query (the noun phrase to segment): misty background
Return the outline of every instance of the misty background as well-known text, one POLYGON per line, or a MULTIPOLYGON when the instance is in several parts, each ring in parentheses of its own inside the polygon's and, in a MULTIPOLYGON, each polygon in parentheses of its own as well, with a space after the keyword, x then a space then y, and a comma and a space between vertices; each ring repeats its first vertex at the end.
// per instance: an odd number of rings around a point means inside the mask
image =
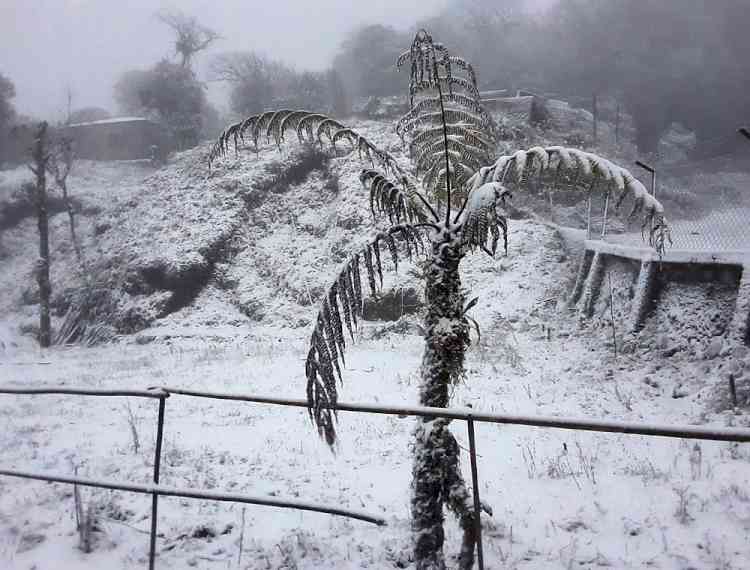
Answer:
POLYGON ((660 140, 675 124, 695 136, 694 154, 708 156, 729 152, 739 146, 735 132, 750 114, 750 37, 747 33, 749 16, 745 0, 607 0, 443 0, 356 2, 329 0, 311 2, 280 0, 272 2, 187 0, 178 4, 143 0, 120 2, 100 0, 43 0, 4 2, 0 10, 0 130, 38 118, 60 123, 127 115, 147 116, 169 125, 183 148, 215 135, 220 127, 239 116, 289 105, 345 116, 362 110, 364 99, 404 94, 406 79, 395 70, 395 57, 407 48, 416 29, 426 26, 434 36, 475 65, 481 89, 507 89, 510 95, 522 90, 591 110, 607 121, 623 114, 633 129, 632 139, 641 155, 657 153, 660 140), (211 40, 187 61, 176 50, 177 28, 165 20, 165 15, 181 18, 199 33, 212 33, 211 40))

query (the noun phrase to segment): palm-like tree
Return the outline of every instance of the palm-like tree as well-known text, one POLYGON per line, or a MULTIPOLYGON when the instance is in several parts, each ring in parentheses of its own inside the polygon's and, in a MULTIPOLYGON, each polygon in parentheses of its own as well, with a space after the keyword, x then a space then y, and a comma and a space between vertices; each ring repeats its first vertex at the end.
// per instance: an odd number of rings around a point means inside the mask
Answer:
MULTIPOLYGON (((617 194, 617 205, 630 195, 634 204, 631 216, 642 214, 649 242, 660 251, 669 237, 662 207, 629 172, 596 155, 562 147, 536 147, 491 160, 495 144, 495 124, 481 105, 474 70, 465 60, 452 56, 423 29, 416 36, 410 49, 398 59, 398 66, 410 62, 410 111, 397 123, 397 132, 404 140, 408 138, 416 173, 406 172, 389 153, 382 151, 361 135, 328 116, 303 111, 283 110, 255 115, 228 127, 211 150, 210 161, 246 143, 256 148, 263 137, 280 145, 288 131, 295 130, 300 142, 323 145, 325 136, 333 148, 345 141, 372 163, 372 168, 363 170, 360 179, 369 192, 373 217, 386 217, 391 225, 348 259, 323 298, 312 334, 305 366, 309 412, 320 433, 332 446, 336 439, 337 378, 340 382, 348 331, 351 339, 363 306, 362 272, 373 296, 382 285, 383 253, 386 248, 395 267, 405 254, 425 257, 425 349, 421 366, 420 405, 447 408, 450 402, 450 387, 463 377, 465 353, 470 341, 470 317, 466 314, 478 300, 467 301, 458 270, 464 256, 479 249, 494 256, 501 234, 507 246, 507 222, 500 209, 511 188, 522 186, 534 176, 549 184, 565 178, 575 186, 617 194)), ((458 516, 464 536, 458 565, 463 569, 472 568, 476 538, 473 505, 459 466, 459 445, 449 429, 450 420, 421 418, 416 425, 411 506, 417 569, 444 569, 443 509, 445 505, 458 516)))

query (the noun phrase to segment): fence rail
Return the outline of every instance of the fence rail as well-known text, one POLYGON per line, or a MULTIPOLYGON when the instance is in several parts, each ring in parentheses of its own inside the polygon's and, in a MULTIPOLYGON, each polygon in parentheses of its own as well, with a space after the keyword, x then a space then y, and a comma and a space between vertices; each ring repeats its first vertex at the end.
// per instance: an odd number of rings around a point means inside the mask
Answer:
MULTIPOLYGON (((386 525, 384 518, 364 512, 299 501, 236 494, 180 489, 159 485, 160 468, 166 400, 173 395, 304 408, 308 408, 307 400, 278 398, 267 396, 221 392, 201 391, 169 387, 153 387, 146 390, 116 390, 45 386, 30 388, 0 387, 0 394, 13 395, 75 395, 99 397, 135 397, 159 400, 158 420, 152 485, 131 484, 0 468, 0 476, 6 476, 112 489, 152 495, 152 508, 149 558, 149 569, 154 570, 156 554, 158 496, 169 496, 271 506, 318 512, 348 517, 380 525, 386 525)), ((481 500, 479 494, 474 423, 478 422, 597 432, 734 442, 750 443, 750 429, 658 425, 558 417, 484 413, 470 409, 392 406, 352 403, 338 403, 335 410, 351 412, 452 419, 467 422, 477 538, 477 559, 479 570, 484 569, 480 511, 481 500)))

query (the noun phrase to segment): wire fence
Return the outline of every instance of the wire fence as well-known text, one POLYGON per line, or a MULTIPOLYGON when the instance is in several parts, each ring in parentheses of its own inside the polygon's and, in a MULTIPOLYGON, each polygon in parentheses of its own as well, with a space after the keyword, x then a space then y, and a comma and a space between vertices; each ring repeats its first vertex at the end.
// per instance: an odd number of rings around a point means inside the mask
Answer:
MULTIPOLYGON (((682 250, 723 252, 730 251, 750 251, 750 190, 743 192, 736 181, 730 178, 726 181, 733 184, 724 186, 723 190, 708 192, 691 188, 662 188, 658 190, 658 198, 664 205, 670 228, 672 241, 671 248, 682 250)), ((641 247, 643 243, 642 231, 637 221, 623 220, 623 215, 616 215, 611 201, 602 195, 593 195, 588 199, 586 217, 588 238, 641 247)), ((630 211, 632 200, 626 199, 618 210, 626 214, 630 211)))
MULTIPOLYGON (((155 568, 158 521, 158 500, 160 496, 168 496, 250 504, 319 512, 356 519, 382 526, 386 524, 385 518, 367 512, 283 499, 175 488, 159 485, 166 402, 171 395, 304 408, 308 407, 307 400, 285 399, 265 396, 191 390, 168 387, 158 387, 145 390, 111 390, 47 387, 25 388, 0 387, 0 394, 13 395, 76 395, 94 397, 134 397, 158 400, 156 443, 154 455, 153 484, 147 485, 90 479, 61 475, 0 468, 0 475, 4 476, 102 488, 152 495, 152 506, 148 566, 150 570, 155 568)), ((478 569, 484 570, 484 559, 481 522, 481 502, 478 480, 477 457, 474 423, 478 422, 597 432, 746 443, 750 442, 750 429, 666 425, 588 420, 573 418, 484 413, 470 409, 388 406, 353 403, 340 403, 335 407, 339 411, 458 420, 466 422, 469 441, 470 466, 472 475, 474 516, 476 527, 478 569)))

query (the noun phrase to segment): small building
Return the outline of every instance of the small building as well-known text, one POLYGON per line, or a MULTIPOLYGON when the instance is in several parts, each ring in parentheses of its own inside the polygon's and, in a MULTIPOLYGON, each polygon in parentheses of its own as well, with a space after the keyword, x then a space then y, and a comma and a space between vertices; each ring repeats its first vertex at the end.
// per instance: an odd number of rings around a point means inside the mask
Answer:
POLYGON ((76 158, 99 160, 131 160, 152 158, 155 150, 155 155, 163 160, 172 148, 172 142, 166 127, 150 119, 138 117, 120 117, 68 125, 63 128, 64 133, 73 140, 76 158))

